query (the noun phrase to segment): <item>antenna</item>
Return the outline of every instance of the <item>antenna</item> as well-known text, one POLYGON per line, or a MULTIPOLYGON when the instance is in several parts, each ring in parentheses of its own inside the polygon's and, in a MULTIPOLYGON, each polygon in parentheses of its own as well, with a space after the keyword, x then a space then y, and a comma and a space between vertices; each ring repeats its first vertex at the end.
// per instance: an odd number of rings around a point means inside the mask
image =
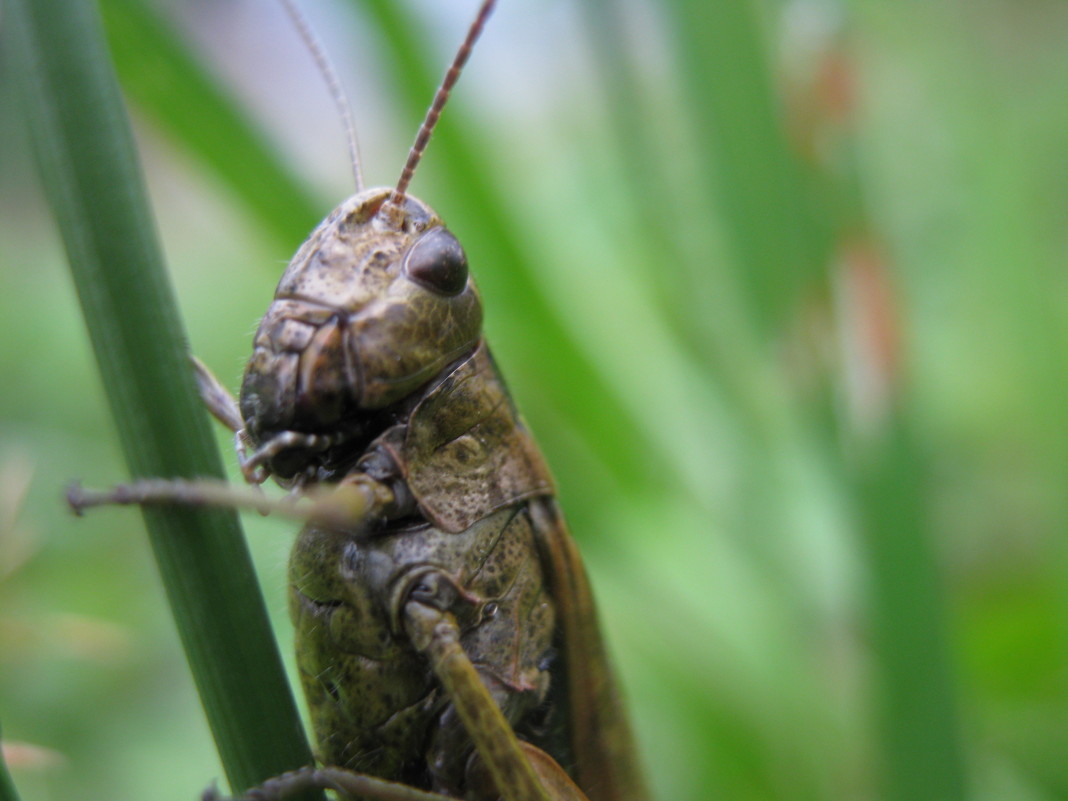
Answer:
POLYGON ((432 103, 419 130, 397 185, 391 193, 385 204, 400 208, 415 170, 420 161, 435 126, 448 99, 451 90, 455 84, 497 0, 484 0, 478 13, 433 99, 432 103))
POLYGON ((363 191, 363 181, 358 143, 350 107, 337 75, 326 54, 325 49, 298 7, 294 0, 278 0, 286 11, 305 45, 311 54, 336 106, 346 137, 357 193, 363 191))

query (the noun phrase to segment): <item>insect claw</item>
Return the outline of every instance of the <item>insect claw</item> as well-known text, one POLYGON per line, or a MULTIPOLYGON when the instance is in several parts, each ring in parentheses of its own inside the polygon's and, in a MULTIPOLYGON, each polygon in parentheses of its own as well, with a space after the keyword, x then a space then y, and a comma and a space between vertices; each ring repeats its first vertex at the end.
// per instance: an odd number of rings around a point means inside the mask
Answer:
POLYGON ((80 517, 84 516, 84 510, 87 505, 85 492, 80 482, 75 481, 68 485, 65 494, 66 501, 70 509, 76 516, 80 517))
POLYGON ((264 457, 261 450, 253 454, 253 455, 242 460, 239 454, 239 467, 244 478, 248 484, 258 487, 264 483, 270 476, 269 470, 263 463, 268 457, 264 457))
POLYGON ((118 485, 109 490, 85 490, 79 481, 74 481, 68 487, 65 494, 68 505, 75 515, 81 517, 87 509, 99 506, 112 505, 125 505, 137 502, 136 488, 129 485, 118 485))

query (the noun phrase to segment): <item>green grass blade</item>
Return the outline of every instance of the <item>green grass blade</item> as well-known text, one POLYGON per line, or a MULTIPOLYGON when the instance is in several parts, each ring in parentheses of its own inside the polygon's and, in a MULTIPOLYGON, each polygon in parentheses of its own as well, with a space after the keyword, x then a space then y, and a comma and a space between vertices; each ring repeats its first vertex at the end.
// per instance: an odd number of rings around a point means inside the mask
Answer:
MULTIPOLYGON (((608 150, 615 144, 617 172, 628 177, 623 186, 627 202, 627 227, 643 234, 634 241, 643 248, 642 259, 650 276, 646 291, 657 300, 659 314, 675 329, 679 342, 708 364, 708 371, 745 402, 743 386, 752 379, 737 370, 749 371, 754 332, 745 317, 732 267, 705 250, 706 259, 693 260, 684 238, 679 235, 679 220, 693 214, 702 214, 711 230, 718 225, 718 210, 711 206, 698 212, 689 202, 690 195, 672 182, 678 167, 667 163, 668 157, 687 166, 704 161, 708 155, 691 148, 673 148, 661 141, 664 130, 659 126, 670 104, 655 105, 644 88, 641 73, 644 66, 639 54, 633 53, 633 38, 628 37, 627 9, 612 0, 593 0, 580 4, 588 48, 595 66, 610 124, 603 147, 608 150), (665 263, 674 266, 667 272, 658 268, 665 263)), ((671 128, 685 129, 688 116, 672 116, 671 128)), ((695 131, 697 141, 703 143, 706 137, 695 131)))
MULTIPOLYGON (((14 0, 6 6, 12 20, 15 74, 37 149, 44 186, 62 232, 78 294, 127 462, 134 476, 222 476, 221 462, 204 412, 197 399, 180 324, 162 264, 128 124, 93 3, 88 0, 14 0)), ((175 620, 231 785, 241 789, 311 760, 236 517, 232 512, 183 509, 145 509, 144 517, 175 620)))
MULTIPOLYGON (((706 56, 689 38, 694 24, 701 26, 705 10, 680 6, 678 13, 684 24, 667 33, 684 66, 678 74, 690 76, 690 88, 700 85, 700 92, 684 96, 689 108, 675 108, 661 98, 654 104, 642 81, 643 60, 632 51, 636 36, 628 36, 627 9, 609 0, 594 0, 581 4, 590 49, 611 121, 610 139, 618 142, 619 172, 629 177, 621 189, 629 196, 630 227, 643 233, 636 242, 647 245, 642 257, 649 275, 648 292, 658 299, 660 314, 677 332, 679 346, 690 350, 710 382, 726 395, 740 419, 760 441, 784 437, 781 406, 788 393, 762 365, 766 354, 760 339, 768 314, 797 309, 798 293, 811 289, 790 275, 791 263, 760 262, 767 275, 756 277, 756 258, 724 259, 715 232, 725 231, 728 240, 752 240, 759 248, 784 237, 774 229, 778 218, 759 210, 771 200, 756 191, 750 217, 734 204, 733 186, 726 180, 711 193, 712 179, 701 180, 699 165, 715 163, 717 154, 737 172, 733 179, 743 183, 752 177, 740 173, 753 167, 732 165, 727 151, 733 142, 748 142, 747 132, 758 122, 763 128, 764 142, 750 143, 753 161, 764 164, 768 148, 783 148, 782 120, 764 112, 774 104, 767 62, 769 55, 756 41, 757 31, 742 8, 723 16, 718 35, 730 43, 749 42, 736 56, 745 58, 738 68, 722 71, 723 64, 706 56), (682 220, 692 218, 706 220, 700 258, 681 232, 682 220), (662 143, 665 108, 673 108, 669 127, 690 129, 671 147, 662 143), (778 311, 762 306, 760 282, 781 296, 778 311), (703 188, 693 192, 672 184, 673 176, 693 175, 703 188), (749 72, 745 103, 733 102, 738 90, 736 72, 749 72)), ((782 152, 780 175, 767 180, 785 185, 792 181, 793 158, 782 152)), ((787 213, 803 219, 805 199, 798 190, 787 213)))
POLYGON ((701 0, 677 0, 673 9, 674 37, 691 110, 707 147, 705 162, 695 165, 695 174, 704 180, 723 221, 729 245, 748 304, 747 313, 761 331, 774 332, 793 308, 799 291, 825 264, 826 237, 806 191, 798 161, 788 147, 780 101, 772 80, 772 66, 757 4, 746 0, 708 3, 701 0))
POLYGON ((861 529, 870 576, 870 614, 877 689, 875 694, 881 738, 880 750, 882 798, 888 801, 957 801, 966 798, 962 747, 959 737, 956 707, 957 692, 951 662, 942 579, 928 517, 928 480, 924 456, 914 440, 902 411, 891 414, 872 438, 857 437, 859 457, 853 465, 861 529))

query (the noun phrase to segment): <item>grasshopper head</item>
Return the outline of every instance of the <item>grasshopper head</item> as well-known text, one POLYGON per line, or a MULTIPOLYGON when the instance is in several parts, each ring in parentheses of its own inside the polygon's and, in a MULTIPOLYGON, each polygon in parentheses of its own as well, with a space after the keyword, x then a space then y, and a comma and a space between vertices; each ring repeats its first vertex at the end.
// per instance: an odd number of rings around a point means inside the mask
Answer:
POLYGON ((281 279, 272 304, 259 326, 241 390, 240 407, 250 437, 258 444, 280 432, 333 433, 358 420, 368 412, 395 404, 432 379, 441 369, 473 349, 480 337, 482 317, 481 303, 461 245, 432 210, 416 198, 405 197, 401 205, 385 204, 390 189, 368 189, 348 199, 324 220, 299 249, 281 279))

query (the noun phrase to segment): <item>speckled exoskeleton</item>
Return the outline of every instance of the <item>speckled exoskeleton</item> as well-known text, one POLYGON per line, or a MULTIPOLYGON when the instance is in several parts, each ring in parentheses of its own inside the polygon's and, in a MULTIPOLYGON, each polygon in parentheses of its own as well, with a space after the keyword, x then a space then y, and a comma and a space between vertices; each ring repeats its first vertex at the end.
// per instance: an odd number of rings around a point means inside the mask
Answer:
POLYGON ((256 335, 240 398, 246 470, 255 480, 270 475, 301 486, 334 485, 364 510, 357 526, 311 523, 300 534, 290 563, 291 610, 297 630, 298 663, 323 762, 459 797, 497 798, 495 786, 480 786, 481 760, 449 691, 436 675, 414 629, 428 625, 409 606, 449 619, 460 647, 517 737, 573 770, 579 785, 594 799, 630 798, 634 786, 613 787, 601 768, 584 777, 593 765, 616 762, 626 736, 581 564, 556 508, 551 477, 533 440, 518 415, 481 334, 481 303, 460 244, 431 209, 409 196, 398 209, 384 209, 392 190, 370 189, 347 200, 316 229, 292 260, 256 335))

